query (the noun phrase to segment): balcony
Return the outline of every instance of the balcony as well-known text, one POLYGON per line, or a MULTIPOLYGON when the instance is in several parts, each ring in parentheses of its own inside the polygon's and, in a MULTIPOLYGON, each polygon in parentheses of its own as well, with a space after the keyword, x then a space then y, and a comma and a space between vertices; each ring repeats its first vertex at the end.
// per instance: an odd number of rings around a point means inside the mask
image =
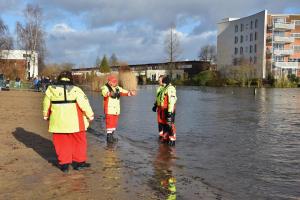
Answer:
POLYGON ((274 22, 274 30, 291 30, 295 29, 295 23, 280 23, 276 22, 275 24, 274 22))
POLYGON ((282 36, 274 36, 274 38, 273 42, 276 43, 293 43, 295 41, 294 37, 282 36))
POLYGON ((292 49, 274 49, 274 55, 290 55, 294 54, 294 50, 292 49))
POLYGON ((279 68, 286 69, 299 69, 300 67, 299 68, 299 63, 297 62, 274 62, 274 66, 279 68))

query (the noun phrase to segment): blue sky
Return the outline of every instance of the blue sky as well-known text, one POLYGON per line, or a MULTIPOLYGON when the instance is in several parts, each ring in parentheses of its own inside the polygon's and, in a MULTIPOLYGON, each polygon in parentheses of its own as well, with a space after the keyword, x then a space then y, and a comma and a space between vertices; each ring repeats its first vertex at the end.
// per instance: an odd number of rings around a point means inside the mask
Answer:
POLYGON ((28 3, 38 4, 43 10, 44 17, 43 24, 46 34, 45 38, 47 49, 47 63, 55 63, 70 62, 76 64, 77 67, 89 67, 94 65, 96 60, 97 56, 102 57, 105 53, 108 57, 114 52, 120 60, 130 63, 131 64, 157 62, 162 62, 166 60, 166 54, 164 48, 164 43, 165 37, 171 24, 176 24, 177 29, 177 33, 180 39, 182 52, 179 59, 184 60, 193 60, 197 59, 199 51, 203 45, 216 43, 217 28, 216 23, 223 18, 230 17, 241 17, 253 14, 266 9, 270 12, 275 13, 300 13, 300 1, 288 0, 254 0, 250 1, 242 0, 229 0, 225 1, 219 0, 153 0, 149 1, 143 0, 116 0, 112 1, 106 0, 28 0, 24 1, 20 0, 0 0, 1 19, 9 26, 10 34, 15 34, 15 25, 16 21, 23 21, 22 11, 28 3))

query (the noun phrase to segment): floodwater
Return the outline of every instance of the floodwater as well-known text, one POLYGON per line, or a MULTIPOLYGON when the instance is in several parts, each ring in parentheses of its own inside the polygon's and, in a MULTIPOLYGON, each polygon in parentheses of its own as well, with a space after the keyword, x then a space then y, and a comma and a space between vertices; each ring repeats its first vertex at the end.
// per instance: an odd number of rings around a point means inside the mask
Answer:
MULTIPOLYGON (((177 94, 178 98, 176 118, 177 136, 176 146, 171 148, 157 142, 158 134, 156 120, 156 114, 151 111, 156 90, 154 86, 141 86, 136 97, 121 97, 121 114, 117 134, 119 141, 112 149, 115 153, 114 162, 125 170, 122 176, 128 176, 126 184, 143 188, 144 186, 154 194, 159 199, 250 199, 300 199, 300 89, 258 89, 254 96, 254 89, 242 88, 213 88, 191 87, 177 87, 177 94)), ((104 121, 102 103, 102 99, 98 93, 90 93, 89 97, 97 118, 89 131, 91 140, 105 142, 104 121)))

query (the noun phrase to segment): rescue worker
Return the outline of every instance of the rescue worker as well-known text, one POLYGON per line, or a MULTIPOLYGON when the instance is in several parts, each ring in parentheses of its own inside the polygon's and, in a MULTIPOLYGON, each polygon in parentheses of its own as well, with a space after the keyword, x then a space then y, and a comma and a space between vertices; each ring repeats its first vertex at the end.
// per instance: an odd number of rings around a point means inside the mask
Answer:
POLYGON ((163 121, 160 116, 161 112, 161 100, 164 87, 164 85, 162 81, 164 77, 164 75, 160 75, 158 81, 159 85, 156 91, 156 97, 154 105, 152 108, 153 113, 154 112, 157 112, 158 132, 159 130, 159 140, 161 140, 163 136, 163 125, 164 127, 163 121))
POLYGON ((118 87, 118 82, 117 78, 113 75, 109 75, 111 76, 108 76, 108 81, 105 85, 101 87, 101 93, 104 98, 103 101, 104 111, 106 123, 107 141, 108 145, 110 142, 110 144, 115 142, 118 140, 114 136, 117 126, 119 114, 120 114, 120 97, 123 96, 135 96, 136 92, 132 90, 128 91, 119 86, 118 87))
POLYGON ((49 120, 49 132, 53 133, 53 142, 57 156, 60 169, 64 172, 69 172, 69 165, 71 164, 76 171, 90 167, 90 163, 86 163, 87 157, 87 148, 86 131, 89 125, 89 121, 94 120, 94 114, 85 93, 78 87, 73 85, 73 79, 70 71, 63 71, 59 76, 55 85, 51 85, 47 88, 43 102, 43 115, 45 120, 49 120))
POLYGON ((168 76, 166 76, 162 79, 162 83, 164 84, 164 87, 162 91, 160 102, 161 109, 160 114, 159 112, 161 122, 163 125, 163 133, 162 142, 166 142, 171 146, 175 146, 176 137, 175 116, 176 100, 177 102, 176 90, 174 86, 170 83, 170 80, 168 76))

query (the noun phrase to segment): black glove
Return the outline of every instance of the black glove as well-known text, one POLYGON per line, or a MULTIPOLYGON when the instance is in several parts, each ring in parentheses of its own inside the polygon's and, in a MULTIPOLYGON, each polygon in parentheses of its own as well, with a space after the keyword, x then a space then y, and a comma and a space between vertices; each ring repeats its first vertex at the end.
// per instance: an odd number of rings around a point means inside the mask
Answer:
POLYGON ((157 111, 157 104, 155 102, 153 108, 152 106, 152 111, 155 112, 157 111))
POLYGON ((113 91, 112 91, 110 96, 113 98, 115 98, 119 99, 120 97, 120 92, 118 88, 117 88, 115 92, 113 91))
POLYGON ((171 112, 167 112, 166 119, 168 125, 172 125, 172 113, 171 112))

